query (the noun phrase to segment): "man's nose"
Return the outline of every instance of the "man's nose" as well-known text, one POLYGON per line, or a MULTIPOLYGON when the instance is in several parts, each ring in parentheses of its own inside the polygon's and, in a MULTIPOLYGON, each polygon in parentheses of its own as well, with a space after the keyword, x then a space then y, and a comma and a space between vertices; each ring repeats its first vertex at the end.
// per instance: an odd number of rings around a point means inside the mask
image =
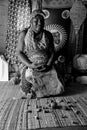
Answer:
POLYGON ((39 19, 37 22, 38 25, 41 25, 41 21, 39 19))

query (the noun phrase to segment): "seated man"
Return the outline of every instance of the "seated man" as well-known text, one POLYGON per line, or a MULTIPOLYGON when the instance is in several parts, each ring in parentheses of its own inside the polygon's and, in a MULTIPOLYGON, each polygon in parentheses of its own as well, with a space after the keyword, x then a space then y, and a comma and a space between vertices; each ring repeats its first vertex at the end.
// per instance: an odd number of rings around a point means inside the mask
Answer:
POLYGON ((37 97, 42 97, 51 95, 55 95, 60 94, 64 92, 64 87, 60 80, 59 79, 55 69, 53 66, 54 53, 54 49, 53 38, 52 34, 48 31, 44 29, 44 17, 45 13, 40 10, 34 10, 31 15, 30 18, 30 27, 24 30, 20 33, 18 44, 17 51, 18 56, 23 63, 29 68, 27 69, 26 70, 25 77, 27 81, 31 84, 32 87, 31 88, 35 93, 37 97))

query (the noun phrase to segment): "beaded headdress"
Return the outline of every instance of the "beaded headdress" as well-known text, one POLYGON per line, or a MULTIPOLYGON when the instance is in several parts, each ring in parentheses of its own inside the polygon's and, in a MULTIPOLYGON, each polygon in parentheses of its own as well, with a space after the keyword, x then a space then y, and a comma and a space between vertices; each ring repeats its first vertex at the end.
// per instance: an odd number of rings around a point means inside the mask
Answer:
POLYGON ((47 15, 42 11, 42 0, 37 0, 36 2, 36 6, 34 10, 32 12, 30 16, 30 20, 34 17, 39 14, 40 15, 44 17, 47 15))

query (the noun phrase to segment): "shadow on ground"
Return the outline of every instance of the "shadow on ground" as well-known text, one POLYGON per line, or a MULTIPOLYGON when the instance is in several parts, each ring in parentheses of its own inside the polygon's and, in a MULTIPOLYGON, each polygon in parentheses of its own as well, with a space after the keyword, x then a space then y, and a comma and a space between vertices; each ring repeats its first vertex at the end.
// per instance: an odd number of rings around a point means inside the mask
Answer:
POLYGON ((78 95, 82 94, 83 95, 87 95, 87 85, 86 84, 74 83, 70 83, 66 86, 65 87, 65 91, 63 95, 65 96, 69 96, 72 95, 70 96, 74 95, 78 95))

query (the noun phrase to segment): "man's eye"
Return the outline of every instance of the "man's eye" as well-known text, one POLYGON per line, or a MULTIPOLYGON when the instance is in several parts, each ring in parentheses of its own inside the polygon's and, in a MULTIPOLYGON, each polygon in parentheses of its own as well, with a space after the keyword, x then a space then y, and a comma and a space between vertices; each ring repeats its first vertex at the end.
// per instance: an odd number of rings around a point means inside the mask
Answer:
POLYGON ((33 22, 36 22, 36 20, 33 20, 33 22))
POLYGON ((37 21, 37 19, 33 19, 33 21, 37 21))

